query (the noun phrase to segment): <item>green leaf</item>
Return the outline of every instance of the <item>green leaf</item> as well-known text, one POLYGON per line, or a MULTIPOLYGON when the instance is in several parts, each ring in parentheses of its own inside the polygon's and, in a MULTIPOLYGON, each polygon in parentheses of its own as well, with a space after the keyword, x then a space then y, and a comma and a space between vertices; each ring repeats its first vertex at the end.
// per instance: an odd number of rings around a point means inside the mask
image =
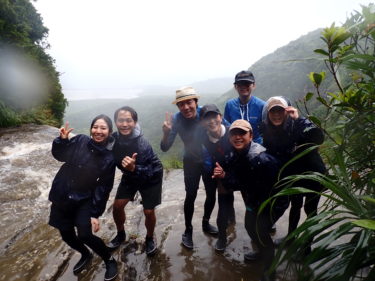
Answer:
POLYGON ((329 53, 326 51, 322 49, 315 49, 314 52, 320 54, 327 56, 329 56, 329 53))
POLYGON ((327 102, 326 101, 326 100, 321 97, 317 97, 316 99, 321 103, 326 106, 328 106, 327 102))
POLYGON ((363 228, 366 228, 371 230, 375 230, 375 220, 365 219, 362 219, 358 220, 352 221, 352 223, 363 228))
POLYGON ((375 198, 373 198, 369 196, 360 196, 359 198, 364 200, 370 203, 374 203, 375 205, 375 198))
POLYGON ((323 79, 322 75, 320 73, 318 74, 319 73, 314 73, 313 75, 314 83, 319 86, 321 83, 323 79))
POLYGON ((308 92, 305 97, 305 101, 308 101, 313 97, 314 93, 308 92))
POLYGON ((320 127, 321 126, 321 122, 320 119, 317 118, 317 117, 310 115, 308 117, 312 122, 320 127))

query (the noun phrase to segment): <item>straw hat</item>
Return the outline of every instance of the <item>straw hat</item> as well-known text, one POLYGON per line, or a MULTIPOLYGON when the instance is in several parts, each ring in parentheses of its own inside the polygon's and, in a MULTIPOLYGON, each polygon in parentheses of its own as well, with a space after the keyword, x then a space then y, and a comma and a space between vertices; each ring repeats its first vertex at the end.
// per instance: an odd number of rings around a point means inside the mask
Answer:
POLYGON ((193 87, 189 86, 187 87, 183 87, 177 90, 176 91, 176 97, 172 104, 177 104, 177 103, 185 100, 194 99, 199 99, 199 96, 193 87))

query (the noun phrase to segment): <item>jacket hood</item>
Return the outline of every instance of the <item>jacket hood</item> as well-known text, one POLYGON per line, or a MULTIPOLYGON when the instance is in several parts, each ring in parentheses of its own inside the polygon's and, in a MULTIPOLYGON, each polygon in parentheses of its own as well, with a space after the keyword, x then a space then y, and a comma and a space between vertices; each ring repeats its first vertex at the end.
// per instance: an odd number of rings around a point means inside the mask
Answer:
POLYGON ((111 136, 113 135, 109 136, 107 146, 106 144, 106 149, 112 151, 113 147, 115 143, 115 140, 113 136, 111 136))
POLYGON ((106 144, 107 145, 102 145, 97 143, 91 138, 90 137, 89 144, 90 145, 96 149, 97 151, 104 152, 105 150, 112 151, 113 145, 114 147, 115 140, 113 136, 111 135, 110 135, 106 144))
POLYGON ((137 123, 131 134, 129 136, 125 136, 121 134, 118 132, 113 133, 114 138, 118 140, 120 143, 124 143, 125 144, 129 142, 131 142, 135 139, 140 137, 141 135, 142 137, 142 132, 140 127, 138 123, 137 123))
POLYGON ((257 143, 253 142, 252 141, 249 149, 248 154, 250 160, 254 158, 260 154, 261 153, 266 151, 266 148, 265 148, 261 145, 257 143))

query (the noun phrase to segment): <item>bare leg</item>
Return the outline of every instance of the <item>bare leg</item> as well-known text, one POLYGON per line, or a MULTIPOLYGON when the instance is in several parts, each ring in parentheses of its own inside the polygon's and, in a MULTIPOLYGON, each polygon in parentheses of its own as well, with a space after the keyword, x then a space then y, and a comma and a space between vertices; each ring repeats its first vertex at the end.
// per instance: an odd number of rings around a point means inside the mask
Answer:
POLYGON ((130 200, 131 199, 116 199, 113 205, 113 216, 116 227, 118 232, 124 231, 124 224, 126 219, 125 208, 125 207, 130 200))
POLYGON ((156 223, 155 209, 144 209, 145 221, 145 225, 147 232, 147 237, 153 237, 155 227, 156 223))

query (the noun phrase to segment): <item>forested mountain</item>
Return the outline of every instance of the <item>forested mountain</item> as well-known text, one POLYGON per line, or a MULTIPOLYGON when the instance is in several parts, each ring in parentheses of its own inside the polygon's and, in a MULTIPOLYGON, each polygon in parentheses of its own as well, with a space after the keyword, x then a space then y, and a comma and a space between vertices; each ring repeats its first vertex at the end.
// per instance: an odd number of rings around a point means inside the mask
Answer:
MULTIPOLYGON (((313 71, 318 72, 325 70, 324 62, 312 51, 322 47, 320 36, 321 30, 319 29, 305 35, 259 60, 249 68, 255 75, 257 87, 254 95, 264 99, 276 95, 283 95, 288 97, 293 101, 302 98, 308 91, 312 91, 311 82, 308 78, 308 74, 313 71)), ((165 112, 177 112, 176 106, 171 104, 175 95, 174 90, 170 89, 169 93, 158 91, 154 92, 150 87, 145 94, 137 98, 113 100, 92 100, 70 101, 65 117, 76 129, 75 132, 88 133, 88 127, 92 118, 101 113, 105 113, 112 117, 115 110, 121 106, 126 105, 134 107, 139 115, 139 121, 145 135, 161 158, 168 159, 180 159, 182 147, 178 137, 177 145, 174 145, 169 153, 162 153, 158 147, 162 136, 162 126, 165 116, 165 112)), ((222 80, 218 79, 204 81, 194 84, 201 96, 198 104, 215 103, 222 109, 229 98, 237 96, 233 88, 233 78, 223 78, 222 80), (224 93, 217 92, 215 95, 209 88, 210 81, 214 84, 212 89, 224 89, 226 84, 233 90, 224 93)), ((325 85, 331 85, 328 78, 325 85)))
POLYGON ((43 24, 41 17, 29 0, 20 0, 14 1, 4 0, 0 0, 0 127, 4 127, 27 123, 47 124, 57 126, 61 124, 67 102, 62 92, 59 80, 59 73, 55 70, 54 61, 45 51, 49 44, 45 41, 48 34, 48 30, 43 24))
MULTIPOLYGON (((298 100, 313 89, 311 82, 308 78, 309 72, 316 72, 327 71, 324 63, 321 57, 313 52, 316 49, 323 47, 323 42, 320 38, 321 29, 317 29, 278 49, 274 52, 265 56, 252 65, 249 69, 254 74, 256 82, 256 88, 254 95, 265 100, 272 96, 280 95, 288 97, 292 101, 298 100)), ((232 89, 220 97, 218 103, 222 109, 226 101, 230 98, 237 96, 236 92, 232 89)), ((331 84, 331 80, 327 80, 322 87, 326 87, 331 84)))

